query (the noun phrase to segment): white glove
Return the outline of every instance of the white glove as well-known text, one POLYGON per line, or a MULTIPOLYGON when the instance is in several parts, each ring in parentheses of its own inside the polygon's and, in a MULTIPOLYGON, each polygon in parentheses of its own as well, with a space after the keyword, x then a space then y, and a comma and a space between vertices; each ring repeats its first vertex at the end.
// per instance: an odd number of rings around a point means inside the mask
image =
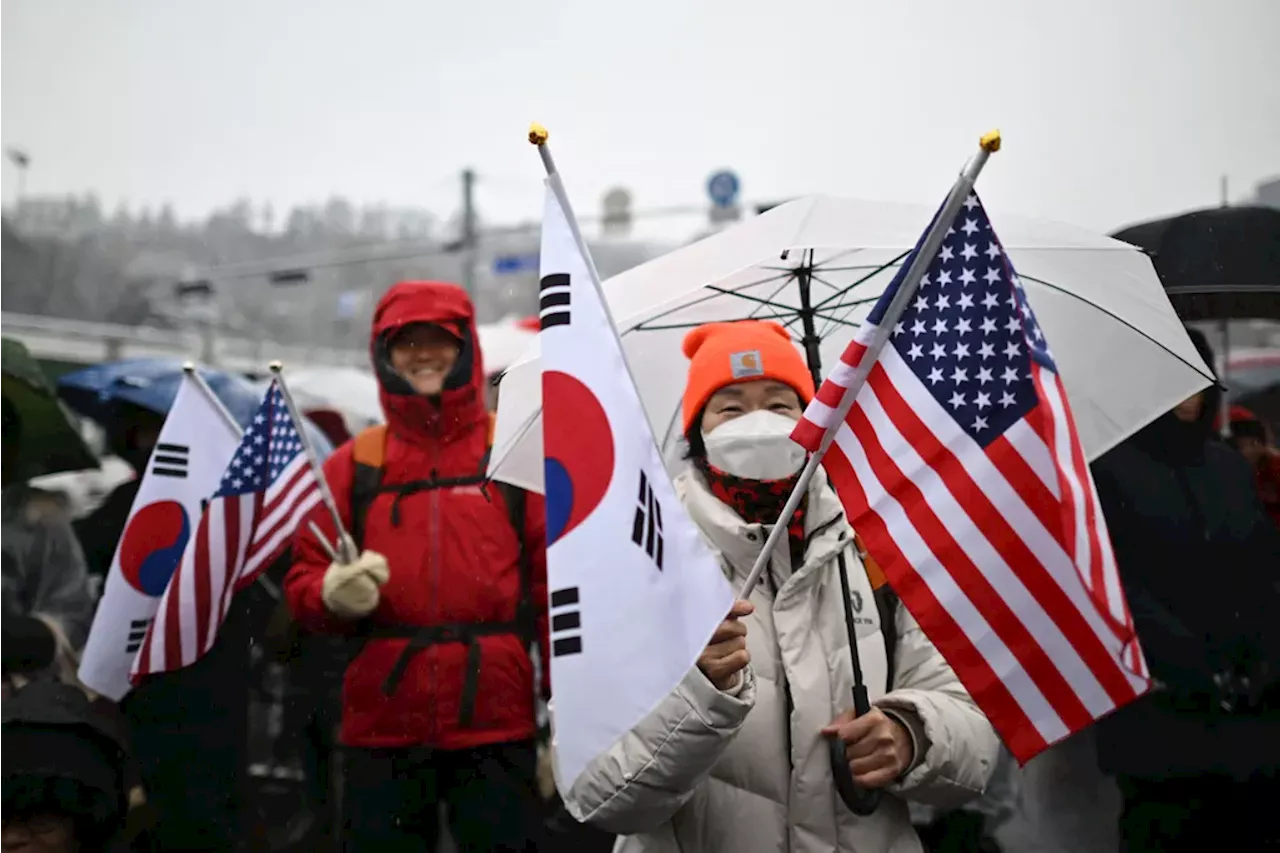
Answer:
POLYGON ((365 551, 352 563, 335 562, 330 564, 324 575, 322 587, 322 599, 327 609, 336 616, 346 619, 357 619, 369 615, 377 606, 380 598, 379 587, 389 579, 389 566, 384 556, 372 551, 365 551))

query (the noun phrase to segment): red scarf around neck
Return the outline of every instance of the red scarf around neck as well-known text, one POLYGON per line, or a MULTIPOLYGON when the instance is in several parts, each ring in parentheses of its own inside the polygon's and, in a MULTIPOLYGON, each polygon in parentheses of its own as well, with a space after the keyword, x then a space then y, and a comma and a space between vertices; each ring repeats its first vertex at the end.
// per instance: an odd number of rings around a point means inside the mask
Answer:
MULTIPOLYGON (((799 473, 781 480, 754 480, 734 476, 712 466, 705 459, 697 460, 697 466, 703 475, 713 496, 729 507, 748 523, 772 525, 777 522, 789 496, 799 479, 799 473)), ((803 561, 805 540, 805 521, 807 506, 806 494, 788 524, 788 531, 792 568, 797 570, 803 561)))

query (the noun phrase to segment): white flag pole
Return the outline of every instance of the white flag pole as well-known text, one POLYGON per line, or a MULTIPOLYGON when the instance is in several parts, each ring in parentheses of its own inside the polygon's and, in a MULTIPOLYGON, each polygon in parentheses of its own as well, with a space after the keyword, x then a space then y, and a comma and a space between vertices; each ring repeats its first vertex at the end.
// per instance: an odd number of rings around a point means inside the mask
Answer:
POLYGON ((779 541, 789 528, 786 521, 794 514, 807 490, 811 480, 890 337, 896 324, 912 302, 923 276, 939 251, 942 242, 991 154, 1001 149, 1000 133, 994 130, 981 137, 978 151, 969 161, 958 177, 937 216, 912 260, 898 289, 886 310, 849 382, 818 449, 811 455, 754 565, 739 594, 740 599, 747 599, 761 575, 779 541))
POLYGON ((183 370, 186 375, 191 378, 217 412, 239 440, 243 437, 243 429, 239 423, 208 384, 193 362, 188 361, 183 364, 183 370))
POLYGON ((269 367, 279 387, 289 413, 297 429, 304 453, 316 479, 322 500, 329 511, 339 538, 336 547, 325 549, 331 552, 336 552, 343 558, 343 562, 350 562, 356 559, 358 554, 349 553, 348 545, 350 537, 343 524, 334 499, 306 432, 301 414, 293 399, 283 375, 283 363, 276 360, 270 363, 269 367))
MULTIPOLYGON (((540 124, 532 123, 527 138, 538 150, 546 171, 548 184, 555 195, 564 215, 576 245, 586 264, 594 287, 599 297, 600 303, 611 328, 619 339, 620 349, 622 348, 617 326, 611 311, 590 251, 582 236, 580 228, 565 188, 548 146, 549 132, 540 124)), ((623 361, 633 385, 639 390, 640 385, 636 382, 636 378, 624 356, 623 361)), ((640 403, 643 409, 643 398, 640 403)))
MULTIPOLYGON (((243 428, 208 384, 193 362, 189 361, 183 363, 183 373, 190 377, 209 402, 236 436, 238 442, 243 436, 243 428)), ((279 588, 265 573, 260 573, 256 581, 277 601, 283 597, 279 588)))

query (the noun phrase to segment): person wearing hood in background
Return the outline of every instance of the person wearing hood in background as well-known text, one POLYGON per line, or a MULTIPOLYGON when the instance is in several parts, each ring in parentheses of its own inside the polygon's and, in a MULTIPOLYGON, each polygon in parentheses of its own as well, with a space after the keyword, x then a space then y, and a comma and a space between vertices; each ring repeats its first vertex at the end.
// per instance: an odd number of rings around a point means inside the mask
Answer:
MULTIPOLYGON (((1095 462, 1092 468, 1123 585, 1149 669, 1157 684, 1151 693, 1102 720, 1097 727, 1097 757, 1103 771, 1116 777, 1124 800, 1119 830, 1124 851, 1235 849, 1253 850, 1280 838, 1274 807, 1280 800, 1280 626, 1280 594, 1276 586, 1280 536, 1261 511, 1250 468, 1242 456, 1212 435, 1220 390, 1213 386, 1185 400, 1095 462)), ((1207 366, 1216 363, 1201 332, 1188 330, 1207 366)))
POLYGON ((90 574, 104 585, 139 488, 141 478, 164 423, 164 416, 145 408, 118 400, 113 407, 111 422, 107 425, 108 451, 124 460, 134 471, 134 476, 114 488, 94 511, 74 523, 74 528, 85 554, 90 574))
POLYGON ((83 690, 57 682, 34 682, 18 690, 3 706, 3 826, 0 848, 7 853, 105 853, 121 846, 128 808, 124 751, 118 731, 94 710, 83 690))
MULTIPOLYGON (((343 680, 340 738, 347 763, 343 805, 345 850, 386 852, 435 849, 439 802, 445 805, 452 837, 463 852, 536 850, 535 689, 548 693, 546 670, 536 681, 531 646, 547 661, 545 522, 542 498, 485 481, 490 429, 473 305, 461 287, 433 282, 403 282, 392 287, 377 304, 370 347, 388 425, 368 430, 336 450, 323 468, 353 546, 346 561, 333 558, 305 521, 299 528, 285 590, 295 618, 306 630, 349 637, 354 651, 343 680)), ((332 519, 322 506, 309 516, 326 538, 337 541, 332 519)))
POLYGON ((1264 510, 1280 531, 1280 451, 1276 447, 1267 425, 1253 412, 1244 406, 1232 405, 1229 412, 1229 439, 1231 444, 1246 460, 1254 470, 1256 487, 1264 510))
MULTIPOLYGON (((841 504, 820 468, 760 582, 747 600, 737 602, 683 682, 630 732, 588 766, 565 796, 566 807, 578 819, 626 836, 615 849, 624 853, 784 853, 922 851, 909 819, 907 799, 950 808, 981 794, 994 766, 999 740, 951 669, 870 562, 864 565, 841 504), (859 784, 887 794, 871 816, 857 817, 837 797, 827 740, 843 740, 850 771, 859 784), (874 708, 858 719, 846 710, 852 687, 850 643, 837 565, 840 553, 847 558, 858 655, 874 708)), ((814 380, 783 326, 767 321, 710 324, 690 331, 683 345, 691 364, 683 400, 683 424, 691 465, 675 481, 677 495, 735 587, 745 580, 805 463, 806 453, 789 435, 814 393, 814 380)))
POLYGON ((23 425, 15 405, 6 397, 3 402, 3 490, 0 499, 0 546, 3 552, 3 677, 6 692, 13 683, 48 674, 74 682, 78 653, 86 639, 93 615, 94 604, 83 555, 69 522, 57 507, 23 479, 13 479, 22 453, 23 425))

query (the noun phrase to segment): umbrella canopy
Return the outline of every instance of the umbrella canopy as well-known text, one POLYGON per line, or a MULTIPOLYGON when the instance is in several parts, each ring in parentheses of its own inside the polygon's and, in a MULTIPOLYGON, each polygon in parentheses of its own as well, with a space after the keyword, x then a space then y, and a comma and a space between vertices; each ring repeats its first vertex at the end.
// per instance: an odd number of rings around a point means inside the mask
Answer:
POLYGON ((21 470, 17 472, 17 479, 25 480, 47 474, 96 468, 99 464, 60 405, 54 390, 38 364, 21 342, 7 337, 2 339, 2 397, 12 405, 20 421, 21 433, 21 470))
MULTIPOLYGON (((175 399, 183 376, 183 362, 177 359, 139 358, 95 365, 63 376, 58 380, 57 392, 76 412, 108 426, 115 416, 114 403, 129 403, 165 416, 175 399)), ((263 394, 251 381, 240 375, 197 364, 197 371, 237 422, 246 427, 262 403, 263 394)), ((332 445, 320 430, 304 416, 303 426, 317 455, 322 459, 332 452, 332 445)))
POLYGON ((527 318, 523 320, 513 317, 508 317, 495 323, 481 324, 476 328, 486 372, 490 374, 500 373, 510 367, 527 349, 537 333, 536 317, 531 328, 527 318))
MULTIPOLYGON (((818 196, 797 200, 609 279, 604 288, 655 436, 670 459, 678 450, 678 415, 687 366, 679 344, 688 329, 707 322, 752 318, 776 320, 792 330, 815 373, 834 364, 933 216, 934 209, 916 205, 863 202, 818 196)), ((1092 459, 1211 381, 1211 376, 1165 296, 1148 257, 1126 244, 1068 225, 1006 215, 993 223, 1052 346, 1071 400, 1085 450, 1092 459)), ((540 368, 536 344, 508 372, 502 384, 491 475, 540 492, 542 473, 540 368)), ((965 258, 956 258, 956 289, 966 276, 986 273, 987 241, 978 234, 965 258)))
POLYGON ((312 408, 336 410, 343 416, 353 434, 370 425, 384 422, 384 416, 379 398, 379 387, 375 376, 370 370, 352 367, 292 368, 285 375, 290 389, 304 411, 312 408))
POLYGON ((1264 207, 1245 206, 1207 209, 1131 226, 1114 233, 1115 238, 1143 249, 1153 258, 1156 269, 1179 315, 1186 320, 1241 318, 1280 319, 1280 210, 1264 207))

